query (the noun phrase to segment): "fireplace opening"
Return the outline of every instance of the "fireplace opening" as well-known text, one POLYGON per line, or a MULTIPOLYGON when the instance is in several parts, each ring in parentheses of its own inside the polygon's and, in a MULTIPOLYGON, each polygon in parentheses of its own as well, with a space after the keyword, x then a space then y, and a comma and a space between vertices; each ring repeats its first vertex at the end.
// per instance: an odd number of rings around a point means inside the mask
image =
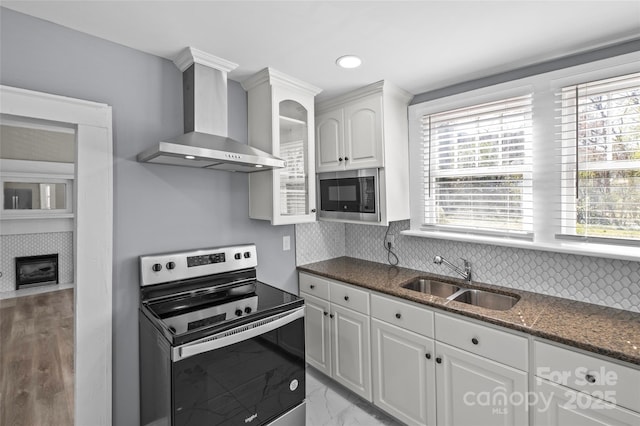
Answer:
POLYGON ((16 289, 52 284, 58 284, 59 277, 58 274, 58 253, 54 254, 19 257, 15 257, 16 271, 16 289))

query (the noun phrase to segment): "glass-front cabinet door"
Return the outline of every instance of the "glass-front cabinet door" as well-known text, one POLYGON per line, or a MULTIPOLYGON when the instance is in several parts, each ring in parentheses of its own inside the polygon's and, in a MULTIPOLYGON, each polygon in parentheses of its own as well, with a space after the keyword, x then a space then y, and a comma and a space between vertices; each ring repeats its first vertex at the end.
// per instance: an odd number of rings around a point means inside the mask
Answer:
POLYGON ((250 198, 249 207, 249 216, 254 219, 268 220, 274 225, 279 225, 312 222, 316 220, 315 145, 314 140, 314 97, 321 90, 270 68, 266 68, 242 83, 243 87, 248 91, 248 101, 249 145, 270 153, 284 160, 286 164, 285 168, 249 173, 250 198))
POLYGON ((279 123, 280 151, 279 155, 286 163, 286 167, 277 171, 279 180, 279 200, 280 216, 303 216, 311 214, 311 206, 315 204, 310 199, 310 185, 309 166, 308 111, 296 101, 286 100, 279 103, 279 123))

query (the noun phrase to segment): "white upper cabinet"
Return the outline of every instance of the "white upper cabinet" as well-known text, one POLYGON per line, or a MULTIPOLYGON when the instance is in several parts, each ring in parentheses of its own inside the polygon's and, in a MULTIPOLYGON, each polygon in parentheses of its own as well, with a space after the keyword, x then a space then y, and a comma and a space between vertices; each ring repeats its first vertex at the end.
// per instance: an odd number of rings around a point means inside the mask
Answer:
POLYGON ((316 136, 317 156, 317 172, 336 170, 340 170, 344 165, 343 149, 344 151, 343 110, 339 108, 317 116, 316 120, 317 124, 316 136))
POLYGON ((285 160, 286 168, 250 173, 249 178, 250 197, 249 204, 249 216, 254 219, 268 220, 274 225, 302 223, 316 221, 314 118, 314 97, 321 90, 270 68, 266 68, 241 83, 248 93, 248 133, 249 145, 270 153, 285 160))
POLYGON ((345 169, 375 168, 384 166, 382 115, 382 97, 377 94, 344 107, 345 142, 344 146, 345 164, 345 169))
POLYGON ((368 168, 378 168, 390 166, 402 166, 402 161, 409 162, 394 155, 388 157, 389 151, 398 149, 407 154, 408 139, 407 132, 407 104, 413 96, 385 81, 380 81, 334 99, 320 102, 316 105, 317 113, 316 139, 317 145, 317 173, 368 168), (397 159, 401 160, 399 164, 395 164, 397 159))
MULTIPOLYGON (((380 222, 366 222, 354 220, 358 223, 385 225, 392 221, 409 219, 409 168, 407 107, 412 95, 386 81, 380 81, 333 99, 320 101, 316 105, 316 173, 326 173, 377 168, 379 176, 379 194, 380 222)), ((320 220, 350 222, 355 221, 324 217, 320 220)))

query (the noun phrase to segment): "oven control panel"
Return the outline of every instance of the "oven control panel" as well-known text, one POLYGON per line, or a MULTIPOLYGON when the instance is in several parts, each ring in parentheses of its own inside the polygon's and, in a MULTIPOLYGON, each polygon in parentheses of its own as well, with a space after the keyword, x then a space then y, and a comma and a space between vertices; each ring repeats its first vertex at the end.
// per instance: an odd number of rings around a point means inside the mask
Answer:
POLYGON ((140 282, 141 286, 164 283, 245 269, 257 267, 257 252, 255 244, 203 249, 189 251, 140 256, 140 282))

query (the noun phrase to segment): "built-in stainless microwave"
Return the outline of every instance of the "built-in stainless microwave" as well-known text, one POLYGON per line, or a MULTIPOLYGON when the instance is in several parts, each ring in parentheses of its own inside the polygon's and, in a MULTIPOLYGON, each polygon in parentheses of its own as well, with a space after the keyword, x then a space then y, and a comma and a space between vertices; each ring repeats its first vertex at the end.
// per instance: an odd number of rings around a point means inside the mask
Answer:
POLYGON ((358 170, 317 174, 318 185, 319 211, 319 217, 329 219, 362 221, 371 222, 380 222, 379 195, 379 169, 362 169, 358 170))

